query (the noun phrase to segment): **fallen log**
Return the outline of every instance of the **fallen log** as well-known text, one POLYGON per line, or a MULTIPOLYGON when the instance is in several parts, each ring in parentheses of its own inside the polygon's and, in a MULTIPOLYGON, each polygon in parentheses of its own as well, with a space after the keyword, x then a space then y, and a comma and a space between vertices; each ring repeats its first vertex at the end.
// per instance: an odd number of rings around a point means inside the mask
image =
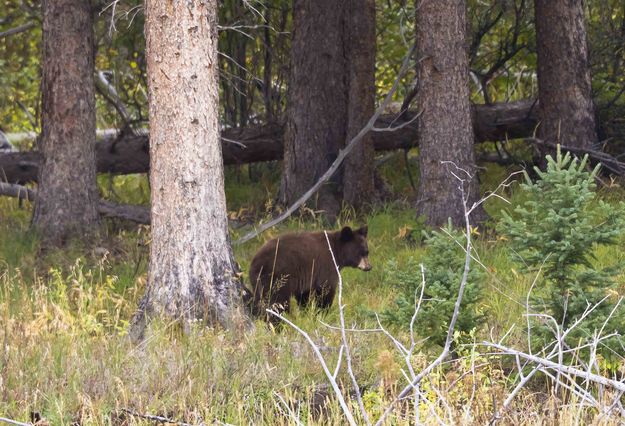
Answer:
MULTIPOLYGON (((473 110, 474 129, 477 142, 504 140, 508 138, 531 137, 537 124, 537 110, 535 101, 525 100, 515 102, 487 105, 474 105, 473 110)), ((228 165, 270 161, 282 159, 283 149, 283 128, 278 124, 237 129, 227 129, 222 132, 222 149, 224 164, 228 165)), ((97 169, 98 173, 124 174, 145 173, 149 170, 149 143, 147 135, 121 135, 114 137, 108 136, 96 144, 97 169)), ((15 152, 0 154, 0 180, 20 184, 36 181, 40 158, 38 152, 15 152)), ((372 132, 372 137, 376 151, 385 151, 415 146, 417 138, 417 125, 415 121, 393 131, 372 132)), ((391 128, 400 124, 396 114, 382 115, 376 124, 377 128, 391 128)), ((415 117, 416 112, 410 110, 403 119, 406 123, 415 117)))
MULTIPOLYGON (((98 211, 101 216, 111 218, 116 218, 128 220, 140 224, 150 224, 150 212, 148 207, 136 205, 131 205, 117 204, 109 201, 99 200, 98 211)), ((0 182, 0 195, 12 197, 33 202, 36 200, 36 191, 21 185, 0 182)))

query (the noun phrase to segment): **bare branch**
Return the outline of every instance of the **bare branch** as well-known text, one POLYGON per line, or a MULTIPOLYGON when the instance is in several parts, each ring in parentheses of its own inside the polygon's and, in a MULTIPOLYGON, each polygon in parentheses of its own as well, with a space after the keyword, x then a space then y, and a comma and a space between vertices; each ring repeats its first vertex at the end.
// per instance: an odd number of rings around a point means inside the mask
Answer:
POLYGON ((443 349, 438 358, 422 370, 398 395, 390 404, 376 423, 376 426, 381 426, 389 415, 393 410, 396 403, 407 396, 410 391, 425 377, 446 359, 450 352, 450 350, 456 323, 460 312, 460 307, 468 279, 469 269, 470 271, 472 245, 471 240, 470 210, 467 205, 467 200, 463 184, 465 179, 459 179, 459 190, 461 191, 465 212, 465 231, 466 235, 465 260, 464 268, 453 312, 447 332, 445 343, 443 349))
POLYGON ((356 426, 356 423, 351 412, 333 375, 328 368, 327 364, 317 345, 307 333, 292 322, 277 312, 270 309, 267 309, 266 311, 288 324, 304 337, 311 347, 322 367, 326 376, 330 383, 345 415, 350 425, 356 426))
POLYGON ((32 423, 25 423, 13 420, 8 418, 2 417, 0 417, 0 422, 18 426, 33 426, 32 423))
POLYGON ((573 367, 563 364, 557 363, 545 358, 530 354, 505 346, 489 342, 482 342, 482 345, 497 349, 503 354, 508 355, 518 356, 550 369, 589 380, 596 383, 615 389, 621 392, 625 392, 625 382, 611 379, 573 367))
POLYGON ((0 32, 0 39, 8 37, 12 35, 18 34, 22 32, 28 31, 36 26, 36 22, 28 22, 28 23, 12 28, 3 32, 0 32))
POLYGON ((410 67, 410 60, 416 48, 414 44, 404 59, 401 68, 397 77, 394 82, 392 87, 382 103, 375 112, 368 122, 352 140, 348 143, 346 147, 340 151, 337 157, 330 167, 309 190, 305 193, 283 213, 274 219, 258 227, 258 229, 247 234, 233 243, 236 245, 241 244, 250 240, 256 237, 266 230, 282 222, 292 214, 317 192, 322 185, 336 172, 346 157, 373 127, 376 121, 390 102, 399 85, 401 79, 410 67))
POLYGON ((125 128, 130 129, 134 135, 136 134, 130 125, 132 119, 125 106, 119 97, 116 90, 107 79, 105 71, 97 71, 96 73, 95 86, 97 90, 116 110, 122 119, 125 128))
POLYGON ((181 426, 192 426, 191 424, 183 422, 178 422, 174 420, 161 416, 154 415, 148 414, 142 414, 132 410, 126 408, 122 408, 121 411, 131 416, 153 421, 161 423, 165 423, 170 424, 181 426))
POLYGON ((347 366, 347 368, 357 400, 358 405, 364 420, 367 425, 371 424, 364 406, 360 389, 353 371, 352 364, 349 342, 346 335, 345 328, 344 306, 342 300, 342 295, 343 285, 341 273, 334 254, 327 232, 325 230, 324 233, 335 269, 338 276, 338 300, 340 321, 341 333, 347 366))

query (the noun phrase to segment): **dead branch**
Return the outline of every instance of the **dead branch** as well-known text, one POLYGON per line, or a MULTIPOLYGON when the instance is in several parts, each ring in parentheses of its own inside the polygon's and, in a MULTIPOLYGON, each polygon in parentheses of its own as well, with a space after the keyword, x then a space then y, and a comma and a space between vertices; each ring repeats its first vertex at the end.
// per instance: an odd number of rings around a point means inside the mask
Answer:
MULTIPOLYGON (((141 224, 150 224, 150 209, 144 206, 119 204, 104 200, 99 200, 98 211, 103 217, 124 219, 141 224)), ((36 201, 36 191, 21 185, 0 182, 0 195, 12 197, 33 202, 36 201)))
POLYGON ((33 426, 33 424, 31 423, 26 423, 13 420, 8 418, 2 417, 0 417, 0 422, 18 426, 33 426))
POLYGON ((114 86, 109 82, 105 71, 96 71, 95 85, 96 89, 104 98, 108 102, 113 106, 121 118, 124 124, 124 129, 130 129, 132 134, 135 135, 135 134, 131 127, 132 119, 125 106, 118 94, 114 86))
POLYGON ((99 200, 98 210, 99 214, 104 217, 122 219, 141 224, 150 225, 150 211, 148 207, 141 206, 137 205, 119 204, 103 200, 99 200))
POLYGON ((5 182, 0 182, 0 195, 8 196, 10 197, 17 198, 20 200, 34 201, 36 194, 32 189, 25 187, 21 185, 4 183, 5 182))
POLYGON ((178 422, 174 420, 170 419, 166 417, 148 414, 142 414, 132 410, 123 407, 120 411, 131 416, 153 421, 161 423, 165 423, 170 424, 181 426, 192 426, 191 424, 183 422, 178 422))
POLYGON ((277 312, 267 308, 267 312, 275 316, 290 326, 294 329, 307 340, 322 367, 327 378, 330 383, 342 409, 350 425, 354 426, 357 424, 348 406, 336 381, 335 376, 330 371, 323 355, 308 333, 307 333, 292 322, 277 312))
MULTIPOLYGON (((349 342, 347 338, 346 331, 344 309, 342 298, 343 283, 341 274, 328 236, 326 230, 324 233, 335 269, 338 276, 338 300, 340 321, 341 337, 343 342, 342 349, 344 350, 348 372, 361 414, 363 417, 364 421, 367 425, 371 424, 364 406, 360 389, 353 371, 351 354, 349 342)), ((341 360, 341 356, 339 356, 339 360, 337 363, 337 367, 334 376, 338 373, 341 360)))
POLYGON ((595 163, 600 163, 607 169, 619 176, 625 175, 625 163, 620 161, 616 158, 609 154, 595 149, 588 149, 575 147, 553 143, 538 138, 533 137, 524 139, 529 143, 555 149, 559 146, 564 151, 568 151, 574 154, 581 155, 587 154, 595 163))
POLYGON ((471 254, 472 250, 470 214, 485 200, 483 199, 475 203, 470 208, 468 205, 468 196, 465 190, 466 182, 473 178, 469 173, 456 167, 457 171, 452 173, 458 180, 458 188, 461 192, 464 205, 465 231, 466 237, 464 269, 452 315, 449 325, 443 349, 438 357, 417 375, 412 380, 396 397, 390 404, 376 423, 376 426, 381 426, 399 401, 403 399, 427 376, 445 360, 449 356, 456 324, 460 312, 460 308, 468 278, 472 258, 471 254))
POLYGON ((517 356, 549 369, 591 381, 604 386, 612 388, 621 392, 625 392, 625 382, 614 380, 600 375, 569 366, 565 364, 552 361, 546 358, 540 357, 536 355, 532 355, 500 344, 488 342, 482 342, 482 345, 499 350, 504 355, 508 355, 517 356))
POLYGON ((0 32, 0 39, 4 38, 23 32, 27 31, 35 27, 36 26, 36 22, 30 22, 10 29, 3 32, 0 32))

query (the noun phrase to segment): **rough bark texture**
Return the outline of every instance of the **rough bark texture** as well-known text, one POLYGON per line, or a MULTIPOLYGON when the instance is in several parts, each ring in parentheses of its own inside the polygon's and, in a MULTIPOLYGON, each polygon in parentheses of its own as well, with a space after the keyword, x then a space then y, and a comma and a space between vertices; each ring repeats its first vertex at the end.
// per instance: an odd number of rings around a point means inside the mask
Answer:
MULTIPOLYGON (((473 126, 476 142, 495 141, 532 136, 538 122, 537 117, 538 105, 534 100, 516 101, 517 102, 473 106, 473 126)), ((229 139, 242 142, 245 146, 227 142, 222 143, 223 164, 238 164, 281 160, 283 153, 283 128, 276 124, 242 129, 232 129, 224 131, 221 135, 229 139)), ((149 142, 147 136, 139 136, 125 135, 118 139, 108 138, 96 144, 97 172, 102 173, 120 174, 143 173, 149 172, 149 142)), ((0 153, 0 179, 13 183, 25 183, 36 181, 40 158, 38 152, 0 153)), ((405 148, 416 147, 418 138, 417 122, 392 132, 375 132, 371 134, 375 151, 384 151, 405 148)), ((379 128, 397 124, 397 114, 382 115, 375 125, 379 128)), ((414 117, 414 112, 409 111, 406 120, 414 117)))
MULTIPOLYGON (((347 130, 346 144, 363 128, 374 113, 375 107, 375 61, 376 57, 375 10, 375 0, 346 0, 346 27, 345 48, 347 60, 348 92, 347 130)), ((344 167, 343 186, 343 200, 360 210, 373 201, 374 193, 374 150, 372 134, 370 132, 352 151, 346 159, 344 167)))
MULTIPOLYGON (((345 58, 343 49, 344 15, 345 3, 332 0, 293 0, 293 30, 291 52, 291 71, 289 85, 283 173, 280 198, 283 204, 291 204, 313 185, 322 174, 327 170, 345 141, 347 116, 347 96, 345 72, 345 58)), ((342 178, 338 172, 319 192, 315 207, 325 211, 330 219, 339 212, 341 195, 339 185, 342 178)))
POLYGON ((73 234, 92 231, 99 218, 97 210, 98 196, 96 182, 95 140, 96 136, 95 106, 93 21, 90 2, 83 0, 44 0, 43 5, 43 26, 42 133, 38 144, 42 159, 38 179, 38 197, 33 216, 33 226, 42 232, 45 241, 59 243, 73 234))
POLYGON ((239 284, 228 232, 222 158, 218 124, 217 39, 216 0, 195 0, 167 2, 159 0, 146 0, 146 42, 150 124, 152 139, 150 145, 150 165, 152 237, 148 275, 148 287, 133 328, 133 337, 140 337, 146 315, 157 314, 186 320, 200 318, 225 326, 231 326, 237 312, 239 284))
POLYGON ((584 0, 535 0, 536 33, 537 41, 539 98, 541 103, 539 135, 542 139, 552 142, 580 148, 589 148, 597 142, 594 107, 592 99, 590 70, 588 60, 588 51, 585 27, 584 0))
POLYGON ((428 224, 435 226, 444 225, 449 217, 456 226, 464 223, 464 207, 459 183, 451 172, 468 181, 462 186, 471 203, 478 197, 477 178, 471 179, 453 166, 442 162, 451 162, 471 175, 475 175, 474 144, 468 81, 468 59, 465 38, 467 26, 466 19, 466 1, 448 0, 418 2, 416 23, 417 33, 416 37, 418 62, 417 69, 419 89, 417 97, 418 109, 423 112, 419 119, 420 175, 418 195, 417 213, 426 216, 428 224))

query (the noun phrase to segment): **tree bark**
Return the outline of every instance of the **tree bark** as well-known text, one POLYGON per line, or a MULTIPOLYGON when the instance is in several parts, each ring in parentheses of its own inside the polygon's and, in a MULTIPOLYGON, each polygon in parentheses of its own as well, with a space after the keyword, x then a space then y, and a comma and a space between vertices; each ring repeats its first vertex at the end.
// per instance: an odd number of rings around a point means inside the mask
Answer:
POLYGON ((591 79, 588 58, 588 50, 585 26, 584 0, 535 0, 535 9, 538 67, 538 79, 541 123, 538 129, 540 137, 547 141, 585 149, 591 148, 597 141, 594 105, 592 99, 591 79))
MULTIPOLYGON (((293 0, 293 29, 291 49, 291 71, 288 93, 287 122, 285 132, 284 162, 280 196, 281 202, 286 205, 291 204, 317 181, 335 159, 346 138, 347 106, 347 96, 345 72, 345 58, 343 49, 344 35, 344 3, 333 0, 293 0)), ((339 187, 342 177, 338 172, 319 192, 314 207, 324 211, 330 219, 339 213, 341 196, 339 187)))
MULTIPOLYGON (((362 129, 373 114, 375 109, 375 67, 376 53, 375 0, 347 0, 346 5, 346 25, 345 48, 347 60, 348 91, 347 130, 346 144, 362 129)), ((374 200, 374 155, 373 134, 368 134, 352 151, 345 160, 343 182, 343 199, 360 211, 374 200)))
POLYGON ((426 216, 427 224, 434 226, 444 225, 450 217, 454 225, 461 226, 464 222, 463 191, 470 204, 478 198, 477 178, 475 177, 474 140, 471 118, 470 95, 468 83, 468 60, 466 38, 466 1, 440 0, 421 2, 417 1, 416 36, 418 63, 417 67, 418 81, 418 110, 422 112, 418 120, 420 178, 418 189, 417 214, 426 216), (461 185, 452 173, 465 181, 461 185))
POLYGON ((150 148, 150 166, 152 235, 147 289, 132 329, 132 337, 141 337, 146 316, 156 314, 183 320, 200 319, 229 328, 237 317, 240 287, 228 233, 222 157, 218 123, 217 39, 216 0, 193 0, 172 3, 159 0, 147 0, 145 4, 146 18, 145 24, 151 141, 150 148))
POLYGON ((94 44, 92 12, 90 2, 82 0, 43 0, 43 28, 42 131, 38 146, 41 157, 38 180, 38 198, 34 211, 32 224, 49 243, 61 243, 73 234, 85 234, 93 230, 99 219, 97 210, 98 196, 96 181, 95 139, 96 135, 94 71, 94 44))

